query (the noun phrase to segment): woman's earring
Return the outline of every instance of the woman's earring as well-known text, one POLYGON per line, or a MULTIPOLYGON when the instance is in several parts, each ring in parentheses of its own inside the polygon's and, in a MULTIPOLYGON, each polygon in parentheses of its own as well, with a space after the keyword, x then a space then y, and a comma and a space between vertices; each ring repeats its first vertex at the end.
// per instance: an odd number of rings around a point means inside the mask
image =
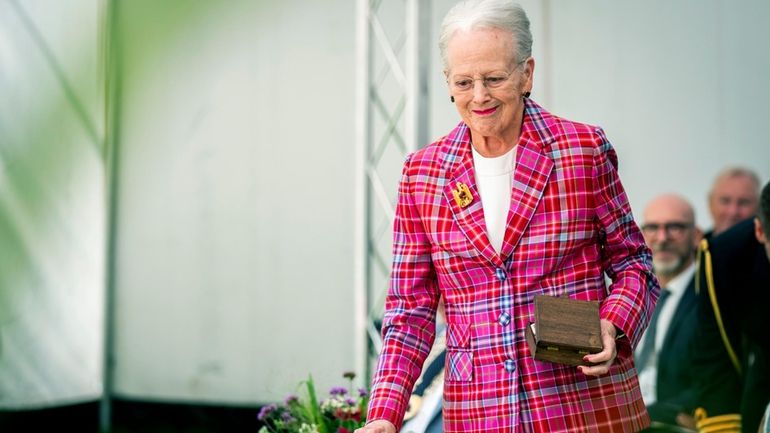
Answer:
POLYGON ((455 101, 455 100, 454 96, 450 96, 450 100, 453 104, 455 101))

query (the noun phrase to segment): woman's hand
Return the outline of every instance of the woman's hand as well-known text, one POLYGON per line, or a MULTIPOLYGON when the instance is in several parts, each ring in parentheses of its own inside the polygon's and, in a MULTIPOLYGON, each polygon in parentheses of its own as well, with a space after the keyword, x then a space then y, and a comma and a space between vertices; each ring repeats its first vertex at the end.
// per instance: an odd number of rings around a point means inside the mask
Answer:
POLYGON ((616 334, 616 327, 609 321, 601 318, 601 332, 603 345, 603 349, 600 353, 586 355, 583 359, 588 362, 594 363, 597 365, 589 366, 579 366, 578 369, 584 374, 592 376, 600 376, 608 373, 610 367, 614 361, 617 355, 615 340, 616 334))
POLYGON ((363 427, 355 430, 354 433, 396 433, 396 429, 394 425, 388 421, 384 420, 378 420, 370 422, 363 427))

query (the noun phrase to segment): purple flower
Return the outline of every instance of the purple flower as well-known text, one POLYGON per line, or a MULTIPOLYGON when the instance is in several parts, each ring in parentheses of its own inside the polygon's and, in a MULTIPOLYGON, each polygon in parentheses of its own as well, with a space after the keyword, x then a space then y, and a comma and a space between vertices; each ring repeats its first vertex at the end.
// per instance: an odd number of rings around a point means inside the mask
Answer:
POLYGON ((334 387, 328 392, 332 395, 339 395, 341 396, 347 394, 348 390, 346 388, 342 387, 334 387))
POLYGON ((260 421, 262 421, 266 418, 273 412, 278 409, 276 404, 271 404, 266 406, 262 407, 257 417, 260 421))
POLYGON ((355 400, 349 397, 348 396, 345 400, 345 403, 351 406, 355 406, 356 404, 355 400))
POLYGON ((298 397, 295 395, 290 395, 286 397, 284 401, 284 404, 288 406, 292 404, 293 403, 297 403, 298 401, 298 397))
POLYGON ((367 390, 363 388, 359 388, 358 390, 359 396, 363 398, 368 396, 368 392, 367 390))
POLYGON ((289 412, 283 412, 281 416, 281 419, 286 423, 290 423, 296 420, 295 419, 289 412))

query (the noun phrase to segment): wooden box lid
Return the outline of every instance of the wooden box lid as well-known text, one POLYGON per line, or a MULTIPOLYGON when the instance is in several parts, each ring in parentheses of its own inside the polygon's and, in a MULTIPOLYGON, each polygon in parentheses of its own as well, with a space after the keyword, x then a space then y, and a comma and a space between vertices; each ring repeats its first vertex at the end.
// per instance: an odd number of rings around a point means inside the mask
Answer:
POLYGON ((601 331, 598 302, 576 300, 565 297, 556 297, 537 295, 535 299, 535 322, 527 327, 526 334, 530 350, 536 360, 554 362, 571 365, 592 365, 583 361, 583 356, 590 353, 597 353, 602 350, 601 331))

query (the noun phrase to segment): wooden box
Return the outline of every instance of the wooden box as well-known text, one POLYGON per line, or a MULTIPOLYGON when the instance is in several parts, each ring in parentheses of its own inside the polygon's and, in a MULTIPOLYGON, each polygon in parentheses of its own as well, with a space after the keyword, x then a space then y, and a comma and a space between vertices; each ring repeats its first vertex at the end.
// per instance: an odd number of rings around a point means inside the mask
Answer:
POLYGON ((535 305, 535 321, 526 328, 526 336, 530 351, 535 360, 544 361, 576 366, 594 364, 583 361, 584 355, 601 352, 602 348, 601 331, 598 302, 576 300, 564 297, 555 297, 538 295, 534 297, 535 305))

